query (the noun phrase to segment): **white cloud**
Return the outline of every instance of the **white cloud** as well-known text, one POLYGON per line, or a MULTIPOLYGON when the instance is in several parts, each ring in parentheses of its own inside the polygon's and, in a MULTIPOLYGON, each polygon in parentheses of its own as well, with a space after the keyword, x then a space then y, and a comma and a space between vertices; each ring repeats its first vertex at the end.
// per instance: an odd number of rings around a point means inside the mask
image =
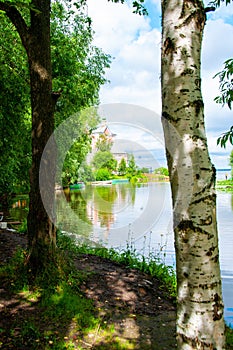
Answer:
POLYGON ((111 129, 116 134, 116 138, 114 141, 113 152, 120 152, 133 153, 135 158, 136 164, 141 167, 146 167, 154 169, 164 165, 165 154, 165 150, 164 143, 162 139, 162 135, 158 138, 157 138, 147 130, 129 125, 111 125, 111 129))
POLYGON ((207 20, 207 21, 204 33, 202 55, 202 65, 204 70, 209 71, 213 73, 213 75, 217 73, 223 66, 224 61, 229 58, 233 56, 233 50, 232 45, 228 42, 227 38, 231 38, 233 35, 233 25, 226 23, 221 19, 215 20, 207 20))
POLYGON ((208 136, 208 146, 210 151, 210 155, 212 162, 218 170, 219 169, 226 168, 230 168, 229 163, 229 157, 231 152, 233 148, 229 143, 226 146, 226 148, 220 148, 217 144, 216 142, 219 135, 220 134, 214 133, 213 133, 208 136))
POLYGON ((120 51, 119 57, 124 61, 129 63, 130 62, 138 68, 149 71, 155 73, 154 67, 158 71, 159 64, 160 60, 160 46, 161 36, 160 32, 156 29, 151 29, 147 32, 142 32, 136 39, 132 41, 127 43, 120 51), (154 62, 154 64, 151 63, 154 62))
POLYGON ((217 145, 217 140, 220 135, 229 129, 233 122, 233 117, 232 110, 231 112, 227 106, 223 107, 215 102, 214 98, 219 95, 219 82, 218 77, 214 78, 215 74, 223 68, 224 61, 233 56, 233 50, 231 45, 228 45, 226 38, 233 36, 233 25, 224 22, 223 18, 225 17, 225 7, 223 6, 215 12, 207 22, 204 34, 202 57, 202 91, 205 104, 206 130, 207 129, 208 144, 211 155, 212 162, 214 163, 217 168, 229 168, 229 154, 233 147, 229 144, 224 150, 217 145), (221 13, 223 14, 221 19, 220 17, 221 13))
POLYGON ((202 88, 202 92, 205 104, 206 129, 211 132, 215 131, 219 134, 230 128, 233 122, 233 116, 232 111, 230 111, 228 107, 222 107, 221 104, 217 104, 214 100, 215 97, 219 95, 218 84, 218 79, 213 79, 213 72, 203 78, 202 88))
POLYGON ((100 96, 102 103, 110 103, 117 102, 137 104, 157 111, 161 111, 160 84, 159 78, 160 66, 160 46, 161 34, 159 30, 151 28, 149 24, 149 18, 133 14, 131 9, 126 5, 109 3, 105 0, 99 0, 97 8, 95 0, 88 0, 88 12, 93 21, 93 27, 96 33, 95 38, 95 44, 103 48, 105 52, 110 53, 114 58, 110 69, 107 73, 107 78, 111 83, 106 85, 101 89, 100 96))
MULTIPOLYGON (((226 20, 231 21, 231 17, 233 16, 233 5, 232 1, 229 5, 226 6, 224 2, 222 2, 220 7, 219 7, 213 12, 209 13, 207 16, 213 20, 216 20, 220 18, 226 20)), ((209 2, 209 0, 206 0, 205 3, 207 7, 209 2)))
MULTIPOLYGON (((115 57, 110 69, 107 73, 107 78, 112 82, 102 87, 100 94, 101 103, 130 103, 145 107, 155 111, 160 114, 161 108, 160 75, 160 44, 161 40, 160 25, 160 2, 156 0, 146 0, 150 17, 145 17, 133 14, 128 5, 116 4, 102 0, 98 0, 98 7, 95 0, 88 0, 88 12, 93 21, 93 27, 96 33, 94 43, 115 57)), ((213 79, 214 75, 222 69, 224 61, 233 55, 233 50, 228 39, 233 37, 233 26, 230 21, 230 17, 233 13, 233 5, 227 6, 223 5, 214 12, 207 14, 207 21, 204 34, 202 56, 202 89, 205 106, 206 126, 210 151, 213 155, 213 161, 221 167, 228 167, 226 151, 216 146, 216 139, 223 132, 229 129, 233 121, 231 111, 216 104, 213 99, 218 95, 218 79, 213 79)))
POLYGON ((96 0, 88 0, 88 14, 92 19, 93 23, 93 27, 96 33, 95 39, 95 43, 101 47, 105 50, 110 51, 113 55, 118 52, 119 48, 123 46, 134 39, 136 35, 149 30, 149 19, 132 13, 132 9, 127 4, 121 5, 123 4, 109 2, 106 0, 98 0, 98 5, 96 4, 96 0))

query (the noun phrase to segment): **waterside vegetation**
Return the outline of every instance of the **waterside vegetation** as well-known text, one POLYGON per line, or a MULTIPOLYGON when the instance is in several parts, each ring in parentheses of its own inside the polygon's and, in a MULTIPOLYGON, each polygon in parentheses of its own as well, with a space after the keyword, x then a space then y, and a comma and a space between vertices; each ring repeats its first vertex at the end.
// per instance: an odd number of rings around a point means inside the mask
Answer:
MULTIPOLYGON (((54 265, 49 265, 47 271, 35 279, 25 265, 25 259, 28 253, 23 249, 17 250, 14 256, 7 263, 0 266, 0 277, 4 292, 7 296, 8 303, 13 300, 17 305, 17 312, 9 319, 9 306, 5 306, 2 313, 0 333, 0 348, 35 349, 85 349, 89 348, 98 349, 138 349, 137 338, 127 338, 117 335, 116 325, 103 307, 96 308, 94 301, 84 295, 82 287, 87 288, 87 280, 94 277, 95 270, 78 269, 74 262, 77 256, 82 256, 84 260, 91 256, 100 258, 105 269, 107 261, 115 261, 124 271, 133 271, 136 275, 138 271, 145 272, 148 277, 147 284, 152 283, 149 276, 154 277, 159 280, 159 293, 165 299, 170 299, 175 307, 176 282, 174 270, 170 267, 165 266, 159 259, 157 255, 146 258, 137 254, 132 245, 121 251, 99 247, 92 248, 86 245, 78 245, 69 237, 59 232, 58 237, 58 249, 54 265)), ((227 349, 232 349, 233 343, 233 330, 227 328, 227 349)), ((126 316, 132 321, 145 317, 137 313, 130 313, 126 316)), ((126 312, 124 302, 120 300, 122 307, 118 306, 114 312, 119 316, 122 312, 126 312)), ((144 349, 152 349, 151 345, 147 344, 144 336, 144 349)), ((166 321, 168 310, 164 310, 162 318, 166 321)), ((93 288, 93 298, 96 292, 93 288)), ((107 305, 110 300, 105 300, 107 305)), ((146 318, 154 317, 150 315, 146 318)), ((174 348, 176 347, 174 338, 174 348)))
MULTIPOLYGON (((11 311, 11 306, 5 305, 2 314, 0 332, 0 348, 35 349, 84 349, 88 348, 99 349, 137 349, 137 339, 127 339, 117 336, 114 323, 104 307, 95 308, 94 301, 84 295, 83 288, 87 289, 87 279, 94 279, 95 270, 89 271, 82 269, 78 269, 74 262, 76 257, 83 257, 84 260, 91 256, 100 258, 100 265, 106 267, 106 262, 113 261, 124 271, 137 275, 137 271, 141 271, 149 288, 152 286, 153 277, 158 281, 160 300, 165 299, 175 308, 175 275, 172 269, 162 264, 157 257, 149 259, 137 255, 136 251, 131 247, 119 252, 99 247, 91 248, 86 245, 77 246, 71 238, 59 232, 57 239, 58 247, 55 260, 53 264, 48 265, 47 270, 40 275, 34 276, 25 263, 28 252, 24 249, 17 250, 16 254, 5 264, 0 264, 0 278, 3 291, 1 303, 5 304, 2 299, 13 300, 18 304, 14 316, 9 318, 11 311)), ((126 317, 133 320, 144 316, 138 314, 134 314, 127 309, 125 302, 118 297, 117 302, 122 306, 118 306, 114 312, 120 317, 121 312, 128 313, 126 317)), ((106 305, 111 304, 111 298, 105 300, 106 305)), ((140 289, 144 294, 144 289, 136 284, 136 288, 140 289)), ((151 349, 148 345, 145 349, 151 349)))
POLYGON ((216 188, 218 190, 226 192, 233 192, 233 179, 228 179, 230 180, 221 180, 217 181, 216 188))

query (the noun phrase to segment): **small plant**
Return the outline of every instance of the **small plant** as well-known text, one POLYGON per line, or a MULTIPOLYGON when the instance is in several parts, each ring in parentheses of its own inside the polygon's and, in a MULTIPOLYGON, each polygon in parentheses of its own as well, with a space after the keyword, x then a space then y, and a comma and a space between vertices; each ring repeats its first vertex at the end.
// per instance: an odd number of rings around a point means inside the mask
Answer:
POLYGON ((2 280, 10 290, 14 291, 18 291, 19 289, 23 289, 28 282, 27 268, 24 263, 26 255, 26 251, 25 251, 21 249, 16 251, 16 252, 12 258, 9 262, 9 263, 0 267, 0 276, 2 280))
POLYGON ((24 218, 23 221, 17 230, 19 233, 27 233, 27 218, 24 218))
POLYGON ((40 332, 33 322, 26 320, 25 320, 22 326, 21 336, 25 345, 28 343, 30 344, 33 340, 34 341, 40 337, 40 332))
POLYGON ((226 329, 226 343, 227 349, 233 349, 233 329, 227 326, 226 329))
POLYGON ((113 249, 109 249, 102 247, 90 247, 84 244, 75 247, 75 251, 81 254, 91 254, 95 255, 112 260, 125 265, 130 268, 134 268, 144 272, 159 279, 165 290, 168 290, 169 295, 175 299, 176 293, 176 276, 173 267, 167 266, 163 263, 161 261, 159 257, 153 253, 150 253, 148 257, 138 253, 132 244, 127 244, 126 249, 119 250, 113 249))
POLYGON ((95 309, 91 300, 85 298, 81 292, 79 287, 81 282, 85 279, 85 274, 78 271, 74 266, 69 254, 67 254, 67 249, 73 247, 71 240, 64 236, 59 235, 58 241, 61 247, 58 251, 54 265, 49 263, 48 268, 33 279, 26 263, 26 252, 19 250, 9 262, 9 263, 0 268, 0 277, 5 289, 14 294, 25 313, 23 318, 18 313, 12 321, 11 327, 2 328, 1 335, 3 335, 4 342, 1 346, 8 346, 9 341, 9 348, 26 349, 48 349, 52 348, 57 349, 70 349, 75 348, 72 335, 81 334, 80 337, 89 332, 95 330, 100 321, 95 309), (72 324, 71 335, 68 331, 67 325, 72 324), (29 312, 31 306, 36 312, 29 312))

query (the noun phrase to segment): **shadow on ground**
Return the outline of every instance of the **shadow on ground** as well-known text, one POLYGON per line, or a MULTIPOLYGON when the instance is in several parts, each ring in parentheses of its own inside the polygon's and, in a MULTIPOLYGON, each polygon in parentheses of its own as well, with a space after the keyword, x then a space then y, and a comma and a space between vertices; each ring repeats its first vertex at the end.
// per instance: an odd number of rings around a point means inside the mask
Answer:
MULTIPOLYGON (((16 294, 11 294, 4 285, 4 281, 0 281, 0 349, 57 349, 143 349, 168 350, 176 348, 175 329, 175 308, 173 302, 162 288, 158 280, 135 269, 128 269, 122 265, 103 258, 87 254, 82 254, 74 258, 75 266, 85 278, 79 287, 79 291, 81 298, 90 300, 93 305, 92 311, 83 309, 82 303, 80 303, 80 317, 79 328, 77 324, 77 318, 67 317, 66 304, 62 305, 62 300, 57 301, 59 308, 54 308, 54 313, 59 312, 59 315, 46 312, 46 308, 33 299, 28 299, 24 293, 16 294), (93 315, 98 316, 98 323, 94 319, 93 315)), ((0 231, 0 264, 5 264, 18 246, 25 247, 26 243, 26 237, 7 231, 0 231)))

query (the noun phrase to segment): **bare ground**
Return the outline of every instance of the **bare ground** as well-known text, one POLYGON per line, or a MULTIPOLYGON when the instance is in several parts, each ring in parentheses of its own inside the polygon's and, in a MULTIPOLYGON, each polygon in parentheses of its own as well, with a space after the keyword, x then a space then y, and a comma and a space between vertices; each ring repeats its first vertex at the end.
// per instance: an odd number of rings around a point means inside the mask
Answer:
MULTIPOLYGON (((87 276, 80 287, 84 296, 92 300, 105 326, 114 325, 111 340, 107 339, 98 328, 94 334, 90 334, 80 341, 76 335, 72 333, 70 324, 68 332, 60 335, 73 343, 74 349, 144 349, 172 350, 176 348, 175 327, 175 308, 174 303, 161 286, 158 280, 135 269, 131 269, 110 260, 87 254, 83 254, 74 257, 74 263, 79 271, 84 271, 87 276)), ((39 319, 39 314, 35 304, 26 302, 20 295, 9 294, 1 282, 0 287, 0 349, 33 349, 31 345, 23 344, 12 342, 13 333, 6 330, 11 327, 12 323, 17 324, 17 320, 25 319, 32 313, 39 319)), ((8 261, 18 247, 26 247, 26 237, 6 230, 0 230, 0 266, 8 261)), ((52 343, 47 347, 43 344, 36 344, 34 349, 57 349, 52 343)), ((17 337, 17 326, 13 329, 14 337, 17 337)), ((58 332, 65 332, 58 327, 58 332)), ((45 323, 40 327, 45 328, 45 323)))

